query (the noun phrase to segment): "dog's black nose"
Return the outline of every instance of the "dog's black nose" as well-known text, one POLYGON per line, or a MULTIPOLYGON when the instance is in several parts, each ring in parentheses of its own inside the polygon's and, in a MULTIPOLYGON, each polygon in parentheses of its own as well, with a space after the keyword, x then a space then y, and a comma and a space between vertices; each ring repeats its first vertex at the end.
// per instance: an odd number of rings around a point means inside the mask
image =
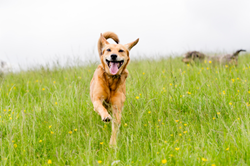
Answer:
POLYGON ((116 60, 117 56, 116 54, 112 54, 111 57, 112 60, 116 60))

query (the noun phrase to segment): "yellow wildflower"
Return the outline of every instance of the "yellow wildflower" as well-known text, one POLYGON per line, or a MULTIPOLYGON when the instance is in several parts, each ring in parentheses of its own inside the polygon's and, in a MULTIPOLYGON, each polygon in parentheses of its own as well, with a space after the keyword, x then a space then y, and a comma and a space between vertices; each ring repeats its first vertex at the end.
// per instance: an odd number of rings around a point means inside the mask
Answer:
POLYGON ((226 150, 228 151, 229 150, 229 146, 226 150))
POLYGON ((103 162, 100 160, 97 162, 100 164, 103 162))
POLYGON ((100 142, 101 146, 103 143, 104 142, 100 142))
POLYGON ((14 147, 17 148, 17 144, 14 144, 14 147))
POLYGON ((48 163, 48 164, 52 164, 52 162, 49 158, 48 163))
POLYGON ((70 134, 72 134, 72 131, 67 132, 70 134))
POLYGON ((206 158, 202 158, 202 161, 206 162, 208 160, 206 158))
POLYGON ((139 96, 136 96, 136 99, 139 99, 139 96))
POLYGON ((175 148, 176 151, 177 149, 177 151, 181 148, 175 148))
POLYGON ((41 141, 43 140, 39 140, 39 143, 43 142, 41 141))
POLYGON ((74 131, 77 131, 77 129, 74 129, 74 131))
POLYGON ((162 161, 163 164, 166 164, 167 162, 166 158, 165 160, 164 158, 162 161))
POLYGON ((220 112, 217 112, 218 115, 220 115, 220 112))
POLYGON ((124 126, 127 127, 127 123, 125 123, 124 126))

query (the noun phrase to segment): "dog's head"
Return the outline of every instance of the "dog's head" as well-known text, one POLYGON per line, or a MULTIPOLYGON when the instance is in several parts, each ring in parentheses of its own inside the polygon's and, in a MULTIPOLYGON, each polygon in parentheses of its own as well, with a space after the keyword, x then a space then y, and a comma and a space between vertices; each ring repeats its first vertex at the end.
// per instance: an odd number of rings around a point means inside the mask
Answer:
POLYGON ((129 51, 138 43, 139 39, 135 40, 135 41, 124 45, 120 44, 111 44, 105 39, 111 38, 118 43, 119 43, 119 39, 118 39, 117 35, 111 32, 106 32, 108 33, 101 34, 98 44, 98 48, 100 56, 101 61, 104 68, 105 72, 111 75, 119 75, 124 71, 128 64, 130 60, 129 55, 129 51))
POLYGON ((184 54, 182 61, 185 63, 189 63, 193 61, 200 61, 204 59, 205 57, 206 56, 202 53, 197 51, 193 51, 189 52, 186 52, 188 53, 184 54))

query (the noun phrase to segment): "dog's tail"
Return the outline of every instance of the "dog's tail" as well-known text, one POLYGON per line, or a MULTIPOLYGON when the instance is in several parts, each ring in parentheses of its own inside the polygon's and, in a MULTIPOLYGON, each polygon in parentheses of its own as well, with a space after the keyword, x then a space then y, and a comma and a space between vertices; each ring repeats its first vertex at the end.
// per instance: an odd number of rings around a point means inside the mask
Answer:
POLYGON ((241 50, 237 50, 234 54, 233 52, 233 56, 238 56, 239 53, 243 51, 244 52, 246 52, 246 50, 240 49, 241 50))
MULTIPOLYGON (((106 32, 102 34, 101 34, 105 39, 109 39, 110 38, 114 40, 118 45, 119 43, 119 39, 117 35, 115 33, 111 32, 106 32)), ((98 41, 98 48, 99 56, 103 55, 102 54, 103 43, 101 41, 101 36, 98 41)))

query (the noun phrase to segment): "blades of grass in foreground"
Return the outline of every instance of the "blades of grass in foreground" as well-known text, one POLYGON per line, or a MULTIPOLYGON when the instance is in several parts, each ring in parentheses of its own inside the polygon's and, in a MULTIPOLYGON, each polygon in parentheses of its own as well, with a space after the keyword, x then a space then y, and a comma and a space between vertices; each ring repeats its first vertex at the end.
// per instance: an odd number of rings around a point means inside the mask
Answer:
POLYGON ((0 127, 1 165, 112 165, 160 165, 249 165, 250 151, 250 124, 249 120, 250 76, 250 57, 242 55, 239 59, 239 67, 227 66, 216 66, 211 63, 206 63, 194 66, 186 65, 181 62, 180 58, 164 59, 160 61, 140 61, 132 62, 128 67, 130 75, 126 82, 127 90, 127 96, 122 116, 122 123, 118 137, 118 147, 114 149, 109 147, 109 141, 111 133, 111 124, 102 122, 100 117, 93 110, 89 95, 89 84, 96 66, 77 67, 34 70, 7 75, 1 80, 0 89, 0 127))

